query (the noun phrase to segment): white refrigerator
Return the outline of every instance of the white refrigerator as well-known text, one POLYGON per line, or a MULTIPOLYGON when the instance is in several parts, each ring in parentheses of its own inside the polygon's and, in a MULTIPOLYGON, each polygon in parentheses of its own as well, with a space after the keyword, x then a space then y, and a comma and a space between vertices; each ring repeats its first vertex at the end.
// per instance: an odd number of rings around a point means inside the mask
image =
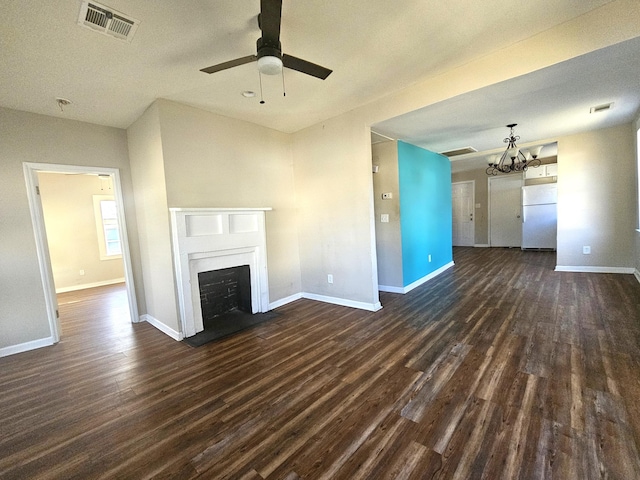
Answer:
POLYGON ((523 195, 522 249, 556 249, 557 245, 557 183, 549 183, 522 187, 523 195))

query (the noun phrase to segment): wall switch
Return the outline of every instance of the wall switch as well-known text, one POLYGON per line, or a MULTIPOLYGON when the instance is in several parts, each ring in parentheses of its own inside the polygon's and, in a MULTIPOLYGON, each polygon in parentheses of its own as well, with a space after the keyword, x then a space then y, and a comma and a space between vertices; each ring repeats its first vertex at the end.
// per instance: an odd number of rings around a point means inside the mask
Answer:
POLYGON ((587 255, 590 254, 591 254, 591 247, 589 246, 583 246, 583 254, 587 255))
POLYGON ((389 214, 381 214, 380 222, 381 221, 383 223, 389 223, 389 214))
POLYGON ((328 274, 327 276, 327 280, 329 284, 333 284, 333 276, 332 274, 328 274))
POLYGON ((85 274, 85 270, 83 269, 82 269, 79 271, 79 275, 82 276, 86 275, 85 274))
POLYGON ((476 209, 480 209, 481 208, 481 204, 480 203, 476 203, 475 206, 476 209))
POLYGON ((430 263, 432 261, 432 257, 430 253, 428 256, 428 262, 430 263))
POLYGON ((379 171, 379 166, 377 165, 373 165, 372 168, 372 172, 374 173, 378 173, 379 171))
POLYGON ((392 193, 390 192, 388 193, 383 193, 382 195, 382 199, 384 200, 388 199, 392 199, 393 197, 392 193))

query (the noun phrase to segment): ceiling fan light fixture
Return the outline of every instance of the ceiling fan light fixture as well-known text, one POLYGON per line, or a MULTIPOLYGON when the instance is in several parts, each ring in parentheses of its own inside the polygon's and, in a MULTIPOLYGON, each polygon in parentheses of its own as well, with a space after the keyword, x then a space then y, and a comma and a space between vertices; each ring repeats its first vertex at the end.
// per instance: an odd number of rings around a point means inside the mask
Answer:
POLYGON ((276 75, 281 73, 283 67, 283 63, 281 58, 274 56, 266 55, 257 59, 258 68, 261 73, 267 75, 276 75))

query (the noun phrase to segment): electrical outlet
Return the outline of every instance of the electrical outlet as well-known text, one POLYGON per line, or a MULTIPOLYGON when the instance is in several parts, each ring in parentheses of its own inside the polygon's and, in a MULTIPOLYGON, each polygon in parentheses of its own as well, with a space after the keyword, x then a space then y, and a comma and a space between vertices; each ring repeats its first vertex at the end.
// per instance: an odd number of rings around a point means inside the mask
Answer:
POLYGON ((583 246, 583 254, 587 255, 590 254, 591 254, 591 247, 589 246, 583 246))
POLYGON ((79 275, 82 276, 86 275, 85 274, 85 270, 83 269, 82 269, 79 271, 79 275))
POLYGON ((327 276, 327 280, 329 284, 333 284, 333 276, 332 274, 328 274, 327 276))
POLYGON ((432 257, 430 253, 428 256, 428 262, 430 263, 432 261, 432 257))
POLYGON ((383 223, 389 223, 389 214, 381 214, 381 220, 379 220, 383 223))

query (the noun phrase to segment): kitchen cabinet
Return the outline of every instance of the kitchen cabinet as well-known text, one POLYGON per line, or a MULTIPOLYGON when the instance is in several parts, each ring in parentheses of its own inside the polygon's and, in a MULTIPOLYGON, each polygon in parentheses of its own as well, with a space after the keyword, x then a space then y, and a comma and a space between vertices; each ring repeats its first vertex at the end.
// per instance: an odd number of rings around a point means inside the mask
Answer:
POLYGON ((531 179, 540 178, 553 177, 557 176, 557 163, 553 164, 542 165, 536 168, 529 168, 525 173, 525 179, 531 179))

